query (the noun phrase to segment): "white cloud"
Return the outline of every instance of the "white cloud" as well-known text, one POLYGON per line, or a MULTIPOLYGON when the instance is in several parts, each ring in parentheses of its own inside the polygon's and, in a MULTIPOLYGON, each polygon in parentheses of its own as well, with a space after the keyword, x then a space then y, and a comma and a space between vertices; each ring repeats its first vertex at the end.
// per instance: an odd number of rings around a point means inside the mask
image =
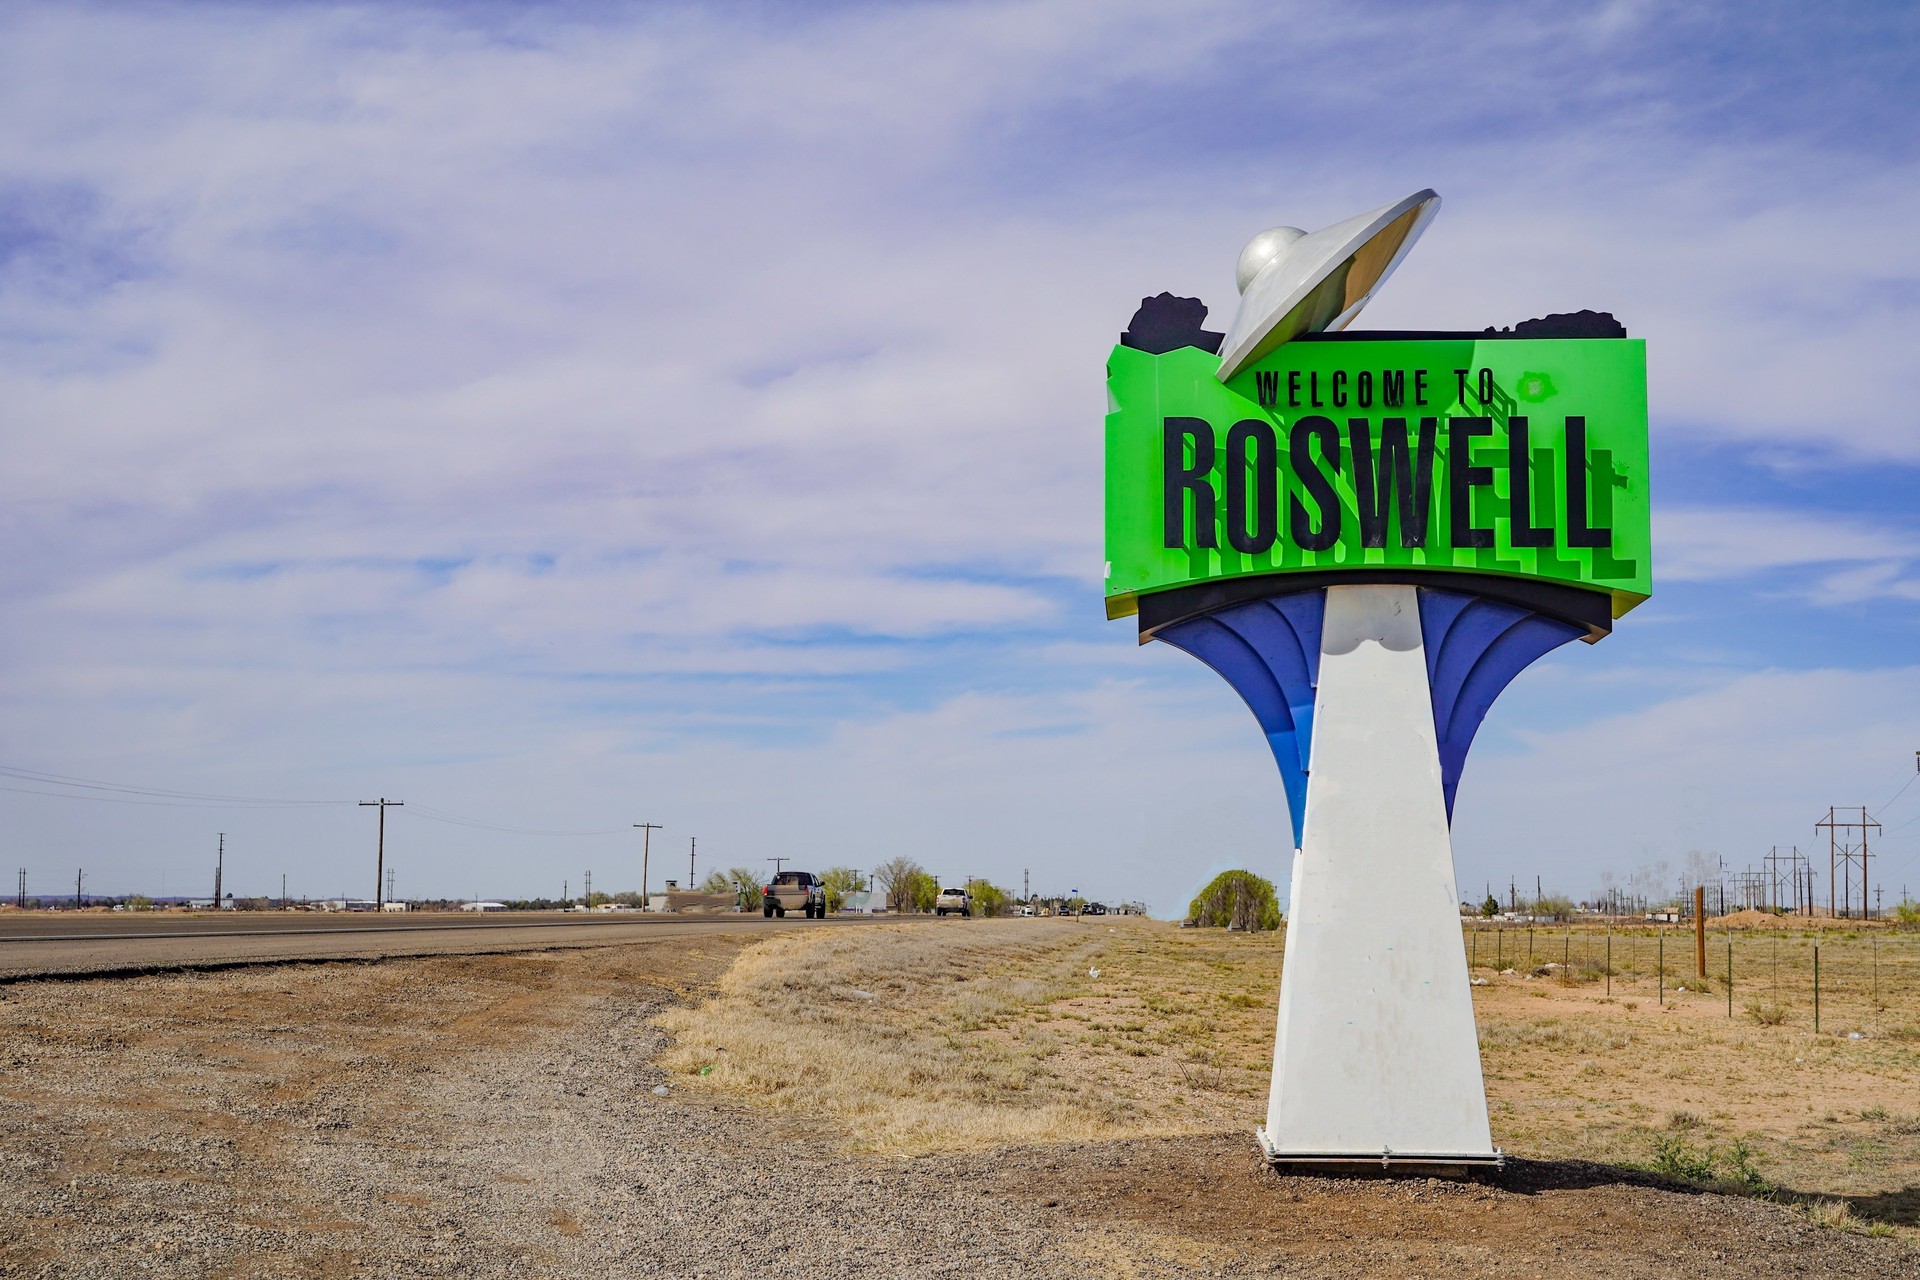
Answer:
POLYGON ((1756 508, 1716 507, 1686 508, 1656 508, 1655 535, 1661 578, 1678 581, 1704 581, 1731 578, 1788 568, 1868 562, 1897 564, 1920 556, 1920 543, 1888 528, 1822 513, 1756 508))

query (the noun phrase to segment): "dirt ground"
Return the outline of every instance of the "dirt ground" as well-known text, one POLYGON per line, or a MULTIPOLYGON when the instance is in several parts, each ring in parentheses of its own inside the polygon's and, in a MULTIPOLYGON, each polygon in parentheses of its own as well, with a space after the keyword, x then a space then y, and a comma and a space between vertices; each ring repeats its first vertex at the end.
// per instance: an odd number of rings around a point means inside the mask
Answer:
MULTIPOLYGON (((890 963, 881 942, 844 970, 831 952, 879 930, 821 930, 810 957, 802 936, 674 939, 561 952, 268 968, 0 986, 0 1275, 19 1276, 1890 1276, 1920 1269, 1888 1196, 1882 1218, 1705 1191, 1544 1148, 1492 1184, 1276 1178, 1251 1151, 1255 1051, 1241 1041, 1271 1035, 1271 941, 1022 921, 885 930, 922 959, 894 994, 865 975, 865 997, 841 994, 847 973, 890 963), (822 1104, 845 1085, 828 1060, 800 1061, 796 1079, 752 1082, 755 1070, 701 1058, 755 1057, 749 1040, 712 1053, 713 1022, 728 1000, 796 963, 821 977, 852 1026, 931 1078, 893 1093, 936 1092, 959 1118, 996 1099, 1008 1113, 994 1142, 954 1142, 877 1092, 870 1105, 822 1104), (1017 1114, 1062 1106, 1090 1141, 1018 1140, 1017 1114), (981 1062, 1027 1059, 1027 1075, 975 1071, 981 1062)), ((1606 1056, 1574 1032, 1498 1035, 1488 1053, 1499 1137, 1512 1151, 1549 1146, 1525 1127, 1576 1134, 1572 1144, 1612 1142, 1607 1125, 1713 1150, 1748 1121, 1745 1111, 1717 1118, 1708 1079, 1671 1079, 1646 1116, 1549 1125, 1626 1087, 1578 1074, 1558 1092, 1542 1071, 1563 1072, 1569 1053, 1606 1056), (1695 1121, 1668 1114, 1700 1094, 1695 1121)), ((1911 1059, 1840 1060, 1852 1091, 1801 1116, 1836 1136, 1915 1110, 1911 1059)), ((1586 991, 1481 988, 1483 1024, 1587 1029, 1586 991)), ((1601 1006, 1631 1046, 1707 1034, 1704 1013, 1601 1006)), ((1847 1177, 1912 1193, 1916 1162, 1887 1135, 1874 1161, 1850 1157, 1847 1177)))

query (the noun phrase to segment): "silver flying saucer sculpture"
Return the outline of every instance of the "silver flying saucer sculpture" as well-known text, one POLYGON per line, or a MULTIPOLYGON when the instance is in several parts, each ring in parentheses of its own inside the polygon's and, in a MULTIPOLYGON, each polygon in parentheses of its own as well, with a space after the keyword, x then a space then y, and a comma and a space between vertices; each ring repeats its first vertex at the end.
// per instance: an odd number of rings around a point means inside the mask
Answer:
POLYGON ((1222 359, 1217 376, 1223 382, 1286 342, 1307 333, 1339 331, 1350 323, 1408 252, 1439 208, 1440 197, 1426 188, 1399 201, 1347 219, 1310 234, 1293 227, 1272 228, 1257 235, 1242 251, 1235 276, 1242 300, 1222 345, 1222 359))

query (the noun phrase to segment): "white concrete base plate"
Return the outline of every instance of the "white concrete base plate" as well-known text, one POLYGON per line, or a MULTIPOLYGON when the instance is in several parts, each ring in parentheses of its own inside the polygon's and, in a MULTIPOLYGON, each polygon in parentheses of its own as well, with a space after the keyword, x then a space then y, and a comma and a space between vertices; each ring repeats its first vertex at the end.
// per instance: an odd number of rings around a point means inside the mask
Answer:
POLYGON ((1499 1170, 1505 1167, 1505 1153, 1497 1148, 1488 1153, 1428 1153, 1406 1154, 1385 1150, 1378 1153, 1308 1153, 1277 1150, 1264 1127, 1255 1129, 1256 1139, 1268 1164, 1278 1169, 1331 1174, 1402 1170, 1412 1176, 1436 1176, 1461 1175, 1478 1170, 1499 1170))

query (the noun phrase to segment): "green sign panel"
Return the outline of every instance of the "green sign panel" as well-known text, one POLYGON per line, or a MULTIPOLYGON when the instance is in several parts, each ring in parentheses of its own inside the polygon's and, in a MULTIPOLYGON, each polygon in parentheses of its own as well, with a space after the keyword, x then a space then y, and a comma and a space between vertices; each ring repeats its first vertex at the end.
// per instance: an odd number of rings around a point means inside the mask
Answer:
POLYGON ((1140 594, 1245 575, 1376 568, 1448 570, 1538 579, 1610 593, 1615 618, 1650 595, 1648 464, 1644 342, 1632 339, 1435 338, 1291 341, 1222 385, 1217 356, 1191 346, 1158 355, 1118 346, 1109 357, 1106 432, 1106 593, 1109 618, 1133 614, 1140 594))

